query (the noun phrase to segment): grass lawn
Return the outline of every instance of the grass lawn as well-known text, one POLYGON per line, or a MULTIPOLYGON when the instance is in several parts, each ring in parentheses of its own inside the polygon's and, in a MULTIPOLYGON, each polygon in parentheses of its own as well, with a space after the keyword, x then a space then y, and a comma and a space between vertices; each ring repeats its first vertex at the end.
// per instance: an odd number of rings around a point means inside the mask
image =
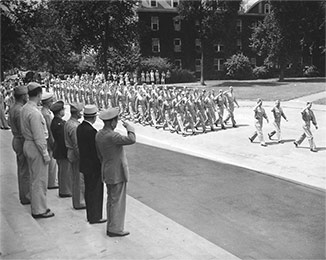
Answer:
POLYGON ((234 80, 218 80, 206 81, 206 87, 200 86, 199 82, 194 83, 180 84, 176 85, 184 85, 191 88, 204 88, 208 90, 214 89, 216 92, 220 89, 226 90, 229 86, 233 86, 237 99, 251 100, 255 100, 260 97, 264 100, 269 101, 273 101, 277 99, 283 101, 287 101, 304 96, 321 92, 326 90, 326 78, 295 78, 293 79, 287 79, 283 82, 278 82, 277 79, 257 80, 240 81, 234 80))
POLYGON ((315 104, 326 105, 326 98, 322 98, 322 99, 317 100, 313 102, 315 104))

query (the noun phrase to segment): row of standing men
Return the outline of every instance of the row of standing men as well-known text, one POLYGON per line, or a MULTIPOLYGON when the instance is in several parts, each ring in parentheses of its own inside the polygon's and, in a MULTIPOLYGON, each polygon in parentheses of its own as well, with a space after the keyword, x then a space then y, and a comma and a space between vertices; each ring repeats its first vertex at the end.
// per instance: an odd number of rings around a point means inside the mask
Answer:
POLYGON ((124 228, 126 192, 126 184, 128 180, 128 164, 122 146, 135 143, 135 129, 127 123, 122 124, 127 128, 127 136, 123 136, 113 131, 118 121, 119 108, 112 108, 101 112, 100 117, 106 125, 97 138, 97 130, 92 126, 96 120, 98 112, 96 105, 84 105, 80 103, 70 103, 71 118, 66 122, 63 118, 65 114, 64 101, 53 102, 53 94, 46 92, 42 95, 42 85, 33 82, 25 86, 21 85, 14 89, 15 104, 9 110, 9 121, 12 128, 13 140, 13 148, 16 153, 18 173, 19 199, 22 204, 31 204, 31 213, 34 218, 49 218, 55 215, 48 207, 46 197, 47 189, 59 188, 59 198, 72 197, 72 204, 74 209, 86 209, 86 217, 90 224, 102 223, 107 222, 107 236, 124 236, 129 234, 124 228), (107 206, 108 221, 102 217, 103 199, 103 181, 107 184, 108 195, 107 206), (78 120, 82 117, 83 110, 84 121, 80 124, 78 120), (42 101, 42 109, 37 107, 42 101), (106 147, 101 144, 109 142, 106 147), (96 145, 95 138, 99 139, 96 145), (114 156, 113 160, 107 157, 114 156), (55 177, 58 176, 58 184, 55 177))

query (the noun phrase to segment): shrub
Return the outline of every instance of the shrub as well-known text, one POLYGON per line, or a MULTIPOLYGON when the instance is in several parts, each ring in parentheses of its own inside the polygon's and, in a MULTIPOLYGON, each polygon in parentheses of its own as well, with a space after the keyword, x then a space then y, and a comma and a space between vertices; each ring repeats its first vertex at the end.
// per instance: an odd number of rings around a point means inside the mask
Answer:
POLYGON ((267 67, 263 66, 258 66, 253 69, 253 74, 256 79, 266 79, 270 77, 271 75, 269 74, 271 74, 267 67))
POLYGON ((318 70, 316 66, 312 65, 313 66, 305 66, 303 70, 303 76, 308 77, 318 77, 320 75, 318 70))
POLYGON ((178 83, 195 82, 196 80, 195 73, 188 70, 182 69, 176 69, 171 72, 171 77, 169 80, 170 83, 178 83))
POLYGON ((226 71, 226 74, 227 78, 232 79, 249 79, 253 78, 253 73, 252 69, 251 64, 248 58, 242 54, 238 54, 234 55, 224 63, 226 71))

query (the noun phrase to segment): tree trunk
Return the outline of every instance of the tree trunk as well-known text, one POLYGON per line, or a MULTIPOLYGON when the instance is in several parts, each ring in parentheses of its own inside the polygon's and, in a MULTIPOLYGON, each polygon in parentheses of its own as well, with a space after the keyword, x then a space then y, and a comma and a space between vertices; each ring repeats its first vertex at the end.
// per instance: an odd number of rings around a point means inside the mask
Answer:
POLYGON ((102 57, 102 63, 104 76, 106 81, 108 81, 108 73, 107 58, 107 54, 109 46, 108 34, 109 24, 109 15, 107 12, 105 20, 105 29, 102 44, 102 52, 103 50, 102 57))
POLYGON ((281 64, 280 65, 279 79, 280 83, 282 81, 284 81, 284 76, 285 68, 285 64, 283 63, 281 64))
POLYGON ((204 81, 204 54, 203 47, 202 45, 201 52, 201 62, 200 67, 201 65, 201 72, 200 83, 203 87, 204 86, 206 85, 204 81))

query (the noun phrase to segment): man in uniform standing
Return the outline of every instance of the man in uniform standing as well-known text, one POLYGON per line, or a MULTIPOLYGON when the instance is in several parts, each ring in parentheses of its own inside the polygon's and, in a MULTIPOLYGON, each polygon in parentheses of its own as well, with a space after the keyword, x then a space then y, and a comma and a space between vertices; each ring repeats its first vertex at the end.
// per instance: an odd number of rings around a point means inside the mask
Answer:
POLYGON ((79 124, 78 118, 79 119, 82 117, 81 112, 84 106, 80 103, 71 103, 70 106, 70 110, 71 116, 64 126, 64 130, 65 144, 67 148, 67 157, 71 166, 72 174, 72 200, 73 208, 78 210, 79 209, 86 209, 84 195, 85 191, 84 180, 83 176, 79 170, 79 153, 77 141, 77 136, 76 131, 79 124))
POLYGON ((84 108, 84 120, 77 128, 77 140, 79 151, 80 160, 79 161, 79 166, 80 172, 84 174, 85 190, 85 199, 86 205, 87 219, 90 224, 103 223, 107 220, 102 218, 103 198, 103 185, 101 177, 101 164, 97 154, 95 143, 95 137, 97 130, 93 126, 94 122, 95 123, 98 111, 97 107, 94 105, 86 105, 84 108))
POLYGON ((48 177, 48 166, 50 159, 47 148, 47 143, 48 133, 45 120, 41 113, 36 106, 40 103, 42 96, 42 86, 36 82, 32 82, 27 85, 28 90, 29 100, 23 107, 21 111, 21 126, 22 134, 25 140, 23 149, 28 163, 30 175, 31 213, 34 218, 46 218, 53 217, 54 213, 48 208, 46 197, 48 177))
POLYGON ((112 237, 129 235, 129 232, 124 230, 124 226, 126 206, 126 190, 129 177, 129 172, 127 159, 123 147, 125 145, 129 145, 134 144, 136 140, 135 131, 133 127, 124 121, 123 125, 127 130, 127 136, 123 136, 119 133, 114 131, 118 123, 119 108, 115 107, 101 112, 100 117, 104 122, 104 127, 96 134, 96 144, 97 150, 102 166, 102 172, 103 180, 106 184, 107 188, 107 216, 108 220, 107 225, 107 235, 112 237))
POLYGON ((22 205, 30 204, 30 175, 28 167, 27 160, 23 152, 24 138, 21 131, 21 122, 20 124, 21 116, 21 112, 24 104, 26 104, 28 97, 27 95, 28 91, 26 86, 19 86, 14 89, 14 95, 15 101, 14 105, 10 108, 9 113, 9 123, 11 127, 13 136, 12 145, 13 149, 16 153, 17 167, 18 178, 19 198, 22 205))
POLYGON ((304 122, 303 128, 304 132, 294 143, 294 144, 297 148, 303 141, 307 136, 309 143, 310 147, 310 151, 315 152, 317 152, 316 146, 314 142, 312 133, 310 127, 311 126, 310 121, 312 122, 316 129, 318 129, 317 122, 314 114, 312 110, 311 111, 312 103, 313 102, 307 102, 307 104, 305 108, 301 111, 302 118, 304 122))
POLYGON ((57 189, 58 187, 58 181, 57 179, 58 169, 56 160, 53 158, 54 140, 50 127, 52 121, 54 117, 52 112, 51 112, 50 108, 53 103, 53 93, 47 92, 46 92, 42 94, 42 107, 41 112, 45 120, 49 136, 47 140, 47 143, 49 155, 51 159, 48 168, 49 168, 48 179, 48 189, 57 189))
POLYGON ((52 121, 50 126, 52 134, 54 138, 54 144, 53 157, 56 159, 58 166, 59 194, 59 197, 63 198, 68 197, 72 197, 72 176, 70 164, 67 157, 67 148, 65 144, 64 133, 64 126, 66 122, 63 118, 65 114, 64 102, 60 100, 56 102, 52 105, 50 109, 54 113, 54 117, 52 121))

